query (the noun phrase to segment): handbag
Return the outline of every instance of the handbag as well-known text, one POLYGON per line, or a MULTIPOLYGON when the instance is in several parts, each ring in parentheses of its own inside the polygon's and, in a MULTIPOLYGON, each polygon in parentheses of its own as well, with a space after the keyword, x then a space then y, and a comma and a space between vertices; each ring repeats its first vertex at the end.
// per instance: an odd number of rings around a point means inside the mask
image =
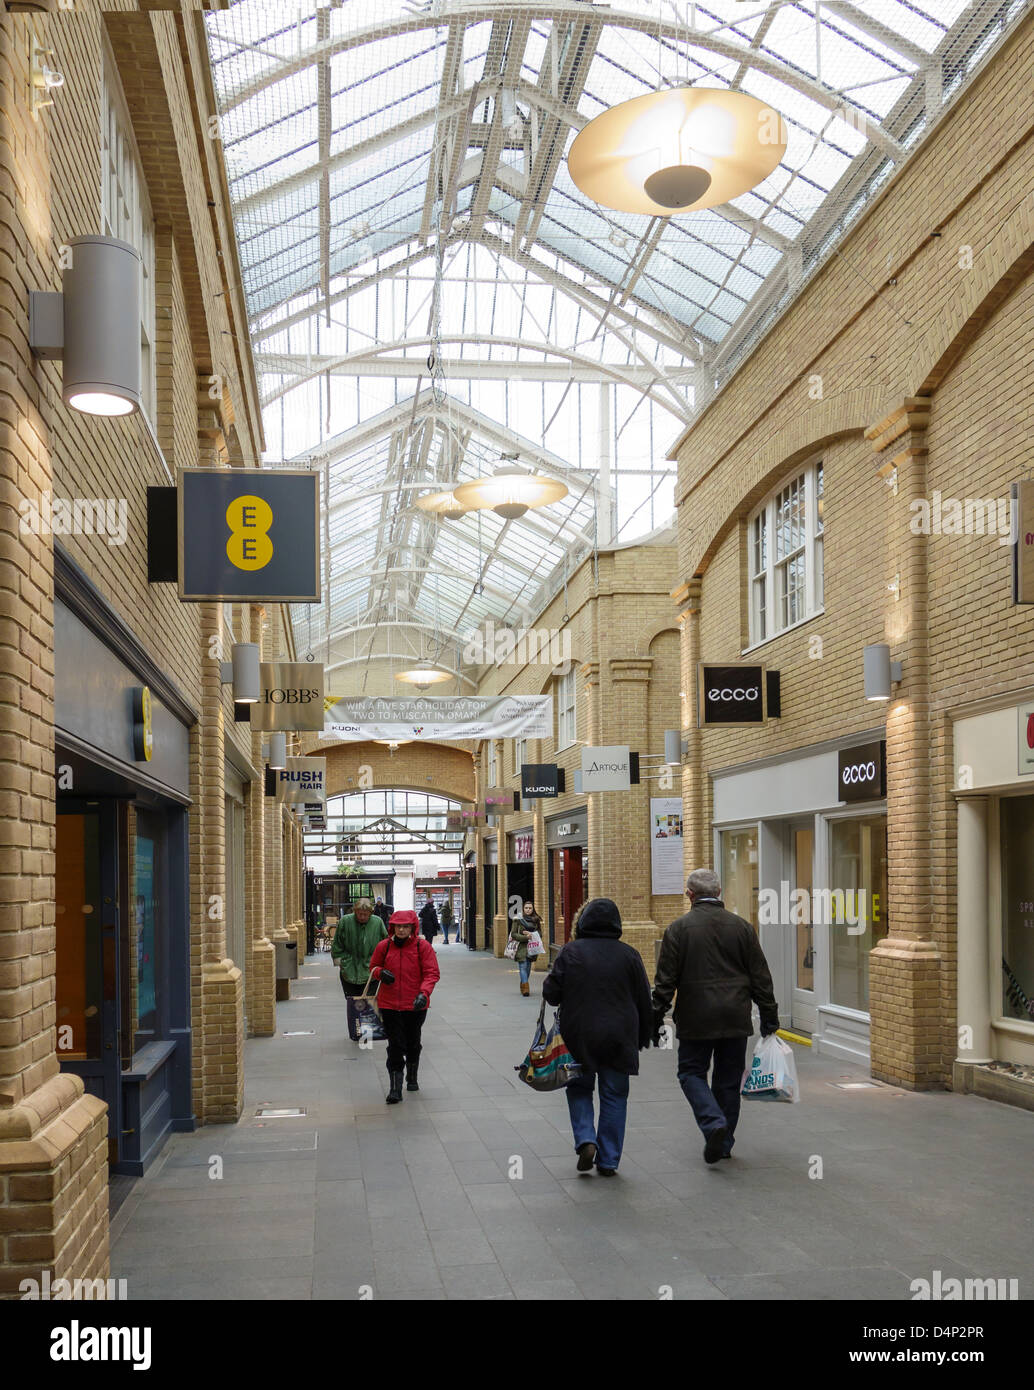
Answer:
POLYGON ((532 931, 529 935, 527 946, 528 957, 534 957, 543 954, 544 948, 541 936, 537 931, 532 931))
POLYGON ((353 1006, 355 1010, 360 1032, 369 1031, 369 1036, 372 1041, 385 1040, 386 1035, 376 1000, 376 996, 379 986, 379 981, 374 981, 371 973, 368 978, 362 994, 353 998, 353 1006))
POLYGON ((511 960, 515 959, 520 944, 517 938, 511 936, 507 942, 504 951, 504 957, 511 960))
POLYGON ((550 1091, 563 1088, 582 1070, 568 1050, 561 1036, 556 1011, 551 1028, 546 1031, 544 1019, 546 1003, 543 999, 532 1044, 522 1064, 514 1068, 521 1080, 537 1091, 550 1091))

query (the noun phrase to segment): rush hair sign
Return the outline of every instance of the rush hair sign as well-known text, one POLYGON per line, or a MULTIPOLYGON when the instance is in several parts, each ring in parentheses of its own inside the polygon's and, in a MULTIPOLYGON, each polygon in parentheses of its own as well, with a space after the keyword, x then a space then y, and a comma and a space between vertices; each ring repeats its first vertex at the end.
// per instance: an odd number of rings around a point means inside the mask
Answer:
POLYGON ((844 802, 865 802, 883 798, 886 794, 886 744, 885 739, 851 748, 838 750, 838 779, 836 800, 844 802))

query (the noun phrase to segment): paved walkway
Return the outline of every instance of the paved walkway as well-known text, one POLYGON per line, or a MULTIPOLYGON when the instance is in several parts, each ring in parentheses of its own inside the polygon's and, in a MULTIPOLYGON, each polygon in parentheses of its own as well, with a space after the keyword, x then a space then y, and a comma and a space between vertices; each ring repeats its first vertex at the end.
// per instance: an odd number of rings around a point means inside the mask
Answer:
POLYGON ((627 1142, 618 1178, 576 1175, 565 1098, 534 1093, 515 1079, 531 1036, 543 976, 533 975, 532 1000, 521 998, 511 964, 452 945, 439 948, 442 975, 425 1028, 420 1091, 387 1108, 383 1043, 364 1052, 346 1039, 343 999, 329 956, 310 958, 278 1013, 281 1036, 247 1042, 245 1110, 240 1124, 173 1136, 151 1174, 137 1183, 112 1223, 112 1276, 126 1278, 131 1299, 355 1298, 369 1285, 377 1298, 462 1299, 658 1299, 667 1285, 675 1299, 908 1299, 910 1280, 933 1276, 1018 1278, 1020 1298, 1034 1297, 1034 1215, 1029 1196, 1034 1114, 968 1096, 905 1093, 889 1087, 842 1091, 834 1082, 867 1080, 865 1071, 796 1049, 802 1081, 801 1105, 745 1104, 733 1161, 705 1167, 700 1137, 674 1076, 674 1053, 650 1050, 632 1084, 627 1142), (254 1112, 262 1105, 305 1108, 305 1117, 260 1120, 254 1112), (222 1157, 223 1178, 209 1177, 213 1155, 222 1157), (521 1178, 508 1176, 517 1157, 524 1164, 521 1178))

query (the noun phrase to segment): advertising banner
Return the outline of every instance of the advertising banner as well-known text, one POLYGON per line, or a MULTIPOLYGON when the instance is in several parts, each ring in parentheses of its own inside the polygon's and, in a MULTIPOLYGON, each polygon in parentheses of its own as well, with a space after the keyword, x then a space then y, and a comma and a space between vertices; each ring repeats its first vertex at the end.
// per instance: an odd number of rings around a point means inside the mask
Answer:
POLYGON ((304 806, 308 808, 318 804, 325 814, 326 798, 326 758, 287 757, 286 768, 273 771, 276 799, 292 806, 304 806))
POLYGON ((552 738, 552 696, 466 697, 432 697, 406 698, 350 697, 326 698, 323 738, 362 742, 371 739, 441 741, 487 738, 552 738))
POLYGON ((683 808, 681 798, 650 798, 650 811, 652 893, 656 895, 664 894, 681 895, 684 890, 683 845, 683 808))
POLYGON ((320 663, 260 663, 260 694, 258 702, 249 706, 251 729, 265 731, 322 731, 324 726, 324 668, 320 663))

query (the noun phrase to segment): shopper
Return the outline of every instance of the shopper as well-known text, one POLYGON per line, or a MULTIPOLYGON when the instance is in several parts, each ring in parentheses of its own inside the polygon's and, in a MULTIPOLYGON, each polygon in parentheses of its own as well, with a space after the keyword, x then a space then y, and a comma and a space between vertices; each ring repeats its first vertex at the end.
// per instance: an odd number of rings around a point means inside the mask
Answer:
POLYGON ((691 872, 686 886, 692 909, 668 927, 662 941, 653 992, 655 1046, 673 994, 677 994, 674 1016, 678 1046, 678 1079, 705 1139, 704 1158, 708 1165, 730 1157, 740 1108, 740 1088, 745 1066, 747 1040, 752 1033, 751 1002, 758 1004, 763 1037, 779 1028, 778 1011, 770 971, 754 929, 746 920, 724 909, 718 875, 706 868, 691 872), (713 1062, 710 1086, 707 1077, 713 1062))
POLYGON ((418 1067, 421 1050, 421 1033, 431 993, 440 976, 436 955, 432 945, 418 934, 418 916, 413 910, 400 910, 392 913, 389 924, 392 934, 375 948, 371 962, 371 972, 379 983, 377 1002, 387 1039, 387 1065, 390 1087, 386 1100, 390 1104, 402 1101, 403 1067, 408 1091, 418 1091, 418 1067))
POLYGON ((432 943, 439 927, 439 920, 430 891, 426 891, 426 899, 419 913, 420 928, 427 942, 432 943))
POLYGON ((381 918, 383 922, 387 923, 390 915, 389 910, 383 900, 378 898, 374 905, 374 914, 381 918))
POLYGON ((383 919, 374 912, 369 899, 357 899, 352 913, 341 915, 331 945, 332 959, 339 969, 339 976, 345 997, 348 1036, 353 1041, 360 1041, 358 1022, 353 998, 363 993, 369 976, 371 957, 376 946, 387 934, 383 919))
POLYGON ((586 904, 578 919, 574 938, 562 948, 543 984, 542 997, 550 1004, 560 1006, 559 1024, 565 1044, 582 1071, 565 1087, 579 1172, 588 1172, 595 1165, 600 1176, 615 1176, 623 1149, 630 1075, 639 1074, 639 1049, 649 1046, 653 1026, 649 982, 640 954, 621 940, 621 920, 617 906, 609 899, 597 898, 586 904), (599 1090, 599 1124, 595 1123, 593 1096, 597 1081, 599 1090))
POLYGON ((514 959, 519 969, 521 996, 529 997, 530 993, 530 976, 535 956, 529 953, 528 944, 531 933, 539 931, 541 920, 535 911, 533 903, 528 901, 523 904, 522 916, 512 919, 509 935, 518 942, 517 950, 514 959))
MULTIPOLYGON (((449 944, 449 930, 453 923, 453 913, 450 901, 446 899, 440 915, 440 921, 444 937, 444 944, 449 944)), ((458 929, 457 931, 457 942, 458 940, 458 929)))

